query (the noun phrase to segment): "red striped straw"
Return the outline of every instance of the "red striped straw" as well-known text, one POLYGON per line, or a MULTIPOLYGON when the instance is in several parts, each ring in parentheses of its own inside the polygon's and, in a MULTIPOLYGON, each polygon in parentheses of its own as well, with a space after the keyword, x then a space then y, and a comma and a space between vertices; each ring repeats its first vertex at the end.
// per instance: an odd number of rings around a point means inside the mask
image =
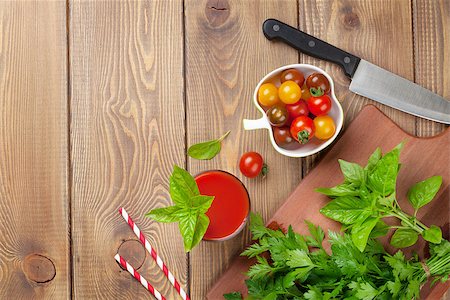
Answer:
POLYGON ((153 295, 154 295, 156 299, 161 300, 166 300, 166 298, 158 291, 142 276, 123 258, 118 254, 116 254, 115 258, 117 262, 119 262, 122 267, 124 268, 138 281, 153 295))
POLYGON ((139 239, 154 260, 176 290, 180 296, 184 300, 190 300, 189 296, 185 292, 173 275, 168 269, 164 262, 162 260, 159 255, 157 255, 156 251, 150 244, 144 235, 128 214, 124 208, 119 208, 119 212, 131 228, 135 234, 139 239))

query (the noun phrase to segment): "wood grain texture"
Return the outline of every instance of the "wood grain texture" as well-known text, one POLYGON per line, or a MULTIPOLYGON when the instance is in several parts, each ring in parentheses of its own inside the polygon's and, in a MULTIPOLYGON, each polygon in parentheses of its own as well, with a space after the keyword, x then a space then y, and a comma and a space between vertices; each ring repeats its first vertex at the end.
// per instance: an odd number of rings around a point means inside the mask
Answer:
POLYGON ((70 266, 68 180, 67 68, 66 7, 65 1, 0 1, 0 299, 70 299, 70 266))
MULTIPOLYGON (((326 41, 338 47, 410 80, 414 80, 411 5, 410 0, 381 1, 359 0, 319 0, 315 1, 299 0, 299 29, 326 41)), ((365 104, 374 104, 379 108, 403 129, 409 133, 415 134, 415 117, 357 95, 353 93, 348 89, 350 81, 337 65, 300 54, 300 62, 313 64, 322 68, 330 74, 335 82, 336 96, 341 102, 344 110, 345 118, 344 130, 365 104)), ((303 173, 307 174, 314 166, 320 156, 325 153, 321 153, 307 159, 303 167, 303 173)))
MULTIPOLYGON (((193 174, 210 169, 222 169, 230 172, 241 178, 248 189, 251 201, 251 209, 261 213, 266 217, 270 216, 289 194, 300 179, 301 171, 301 160, 281 156, 271 147, 266 130, 244 132, 241 125, 243 118, 260 118, 252 99, 255 86, 264 75, 280 66, 297 62, 297 52, 288 46, 267 41, 263 35, 261 27, 264 20, 270 17, 280 18, 291 24, 296 24, 297 1, 199 1, 189 0, 185 2, 186 28, 186 74, 187 118, 187 139, 189 145, 220 136, 228 130, 232 130, 230 136, 224 141, 221 153, 211 161, 188 160, 189 171, 193 174), (243 177, 238 168, 239 157, 245 152, 255 150, 262 154, 269 166, 269 176, 264 180, 260 178, 248 180, 243 177)), ((203 242, 190 254, 191 278, 191 295, 193 299, 204 299, 207 290, 228 266, 231 258, 238 254, 249 240, 248 231, 244 229, 244 233, 226 242, 203 242)))
MULTIPOLYGON (((415 74, 415 81, 420 85, 431 90, 444 97, 450 101, 450 76, 449 72, 450 68, 450 0, 442 0, 438 1, 432 0, 413 0, 414 48, 415 74)), ((420 136, 432 136, 442 131, 446 126, 442 124, 418 118, 416 122, 416 134, 420 136)))
MULTIPOLYGON (((137 239, 117 211, 119 207, 124 206, 161 256, 182 285, 186 285, 187 263, 180 236, 176 224, 158 224, 143 216, 151 209, 172 204, 168 192, 168 179, 174 164, 185 166, 183 75, 182 1, 72 1, 70 9, 70 33, 72 96, 71 107, 71 131, 73 183, 72 192, 72 223, 74 283, 73 290, 75 299, 129 299, 150 298, 148 292, 125 271, 116 264, 113 257, 124 240, 137 239)), ((167 299, 176 299, 176 292, 148 254, 147 259, 139 270, 167 299)), ((132 261, 140 261, 138 249, 132 249, 129 255, 132 261)))

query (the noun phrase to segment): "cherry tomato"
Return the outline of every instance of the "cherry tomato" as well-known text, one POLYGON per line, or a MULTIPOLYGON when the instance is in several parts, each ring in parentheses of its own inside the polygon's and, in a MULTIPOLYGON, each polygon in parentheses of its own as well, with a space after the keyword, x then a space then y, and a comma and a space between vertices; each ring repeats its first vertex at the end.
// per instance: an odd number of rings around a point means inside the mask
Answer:
POLYGON ((330 84, 328 80, 323 74, 318 73, 314 73, 310 75, 309 75, 306 81, 306 84, 308 88, 320 88, 325 94, 330 92, 330 84))
POLYGON ((327 95, 323 95, 316 97, 312 96, 308 101, 307 103, 309 111, 314 115, 317 116, 325 115, 330 111, 331 107, 331 100, 329 96, 327 95))
POLYGON ((280 105, 276 105, 272 107, 266 112, 269 122, 272 126, 279 127, 285 125, 288 120, 288 113, 285 107, 284 107, 280 105))
POLYGON ((291 136, 301 144, 305 144, 313 137, 315 132, 315 128, 314 123, 312 119, 306 116, 300 116, 293 121, 290 128, 291 136))
POLYGON ((305 84, 304 87, 302 89, 302 94, 301 99, 302 99, 306 101, 308 101, 311 96, 311 94, 308 87, 305 84))
POLYGON ((300 99, 299 101, 293 104, 290 104, 286 105, 286 109, 288 113, 288 118, 291 122, 296 118, 302 115, 308 116, 309 112, 307 104, 305 101, 300 99))
POLYGON ((298 84, 297 85, 301 87, 303 84, 305 79, 303 73, 295 69, 287 69, 289 70, 285 70, 281 75, 280 80, 282 83, 286 81, 293 81, 298 84))
POLYGON ((336 128, 335 129, 335 124, 333 120, 330 116, 326 115, 322 116, 319 116, 314 119, 314 123, 316 131, 315 130, 315 135, 318 139, 325 140, 329 139, 330 138, 334 135, 336 128))
POLYGON ((261 85, 258 91, 258 100, 261 105, 269 107, 279 102, 278 91, 277 87, 272 83, 266 83, 261 85))
POLYGON ((277 144, 281 147, 285 148, 290 145, 292 145, 295 141, 291 136, 289 127, 273 127, 274 138, 277 144))
POLYGON ((240 170, 244 176, 248 177, 249 178, 253 178, 259 175, 263 169, 264 165, 263 159, 261 155, 259 153, 255 152, 248 152, 243 154, 240 160, 239 165, 240 170))
POLYGON ((278 93, 280 100, 286 104, 292 104, 297 102, 301 97, 301 90, 298 84, 297 84, 293 81, 288 80, 290 81, 287 81, 283 82, 279 88, 278 93))

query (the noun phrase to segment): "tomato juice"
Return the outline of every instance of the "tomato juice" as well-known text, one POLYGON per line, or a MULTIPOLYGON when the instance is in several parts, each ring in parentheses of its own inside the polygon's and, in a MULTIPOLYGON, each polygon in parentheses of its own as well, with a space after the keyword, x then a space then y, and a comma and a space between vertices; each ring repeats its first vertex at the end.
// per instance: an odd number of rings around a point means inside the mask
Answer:
POLYGON ((223 240, 231 238, 240 232, 245 224, 249 213, 250 207, 249 195, 245 187, 239 179, 228 172, 217 170, 207 171, 198 175, 195 179, 201 194, 215 197, 211 206, 206 213, 210 220, 208 228, 202 240, 223 240))

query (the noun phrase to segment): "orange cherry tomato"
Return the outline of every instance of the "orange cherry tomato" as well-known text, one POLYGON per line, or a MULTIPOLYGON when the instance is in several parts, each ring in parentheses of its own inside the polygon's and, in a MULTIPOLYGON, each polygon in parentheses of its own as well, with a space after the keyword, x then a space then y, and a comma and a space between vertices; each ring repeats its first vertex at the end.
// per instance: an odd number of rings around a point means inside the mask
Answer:
POLYGON ((301 97, 301 93, 302 93, 300 88, 299 85, 294 82, 289 80, 282 83, 278 91, 278 94, 281 101, 286 104, 293 104, 297 102, 301 97))
POLYGON ((278 91, 277 87, 272 83, 266 83, 261 85, 258 91, 258 100, 261 105, 268 107, 272 106, 278 103, 279 102, 278 91))
POLYGON ((335 124, 333 120, 330 116, 326 115, 322 115, 324 116, 319 116, 314 119, 315 132, 315 136, 319 139, 324 140, 331 138, 334 134, 336 130, 335 124))

